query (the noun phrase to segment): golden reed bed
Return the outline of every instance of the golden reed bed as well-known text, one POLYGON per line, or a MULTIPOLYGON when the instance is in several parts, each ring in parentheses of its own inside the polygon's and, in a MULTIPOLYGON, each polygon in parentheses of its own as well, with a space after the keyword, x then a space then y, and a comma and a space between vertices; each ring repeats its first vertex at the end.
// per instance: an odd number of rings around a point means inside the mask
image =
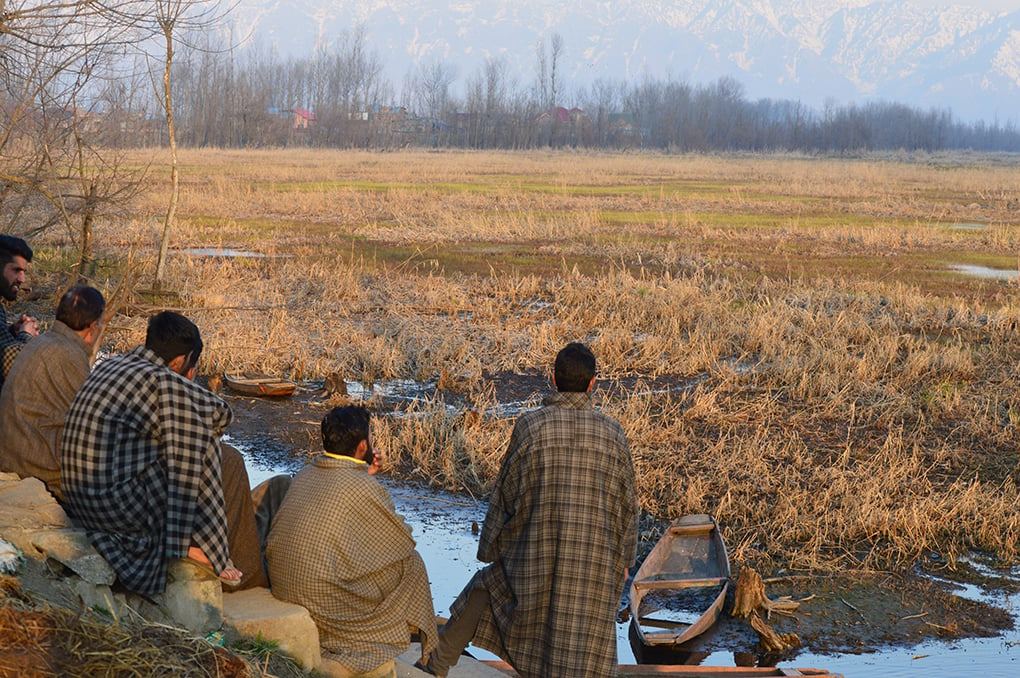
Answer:
MULTIPOLYGON (((170 305, 197 319, 207 340, 205 374, 253 370, 304 380, 339 372, 350 380, 434 380, 468 405, 450 412, 439 399, 416 403, 414 417, 380 418, 376 435, 396 468, 451 488, 484 491, 498 465, 513 417, 484 416, 501 397, 492 380, 544 375, 556 350, 569 339, 589 342, 600 360, 599 404, 623 423, 632 444, 644 510, 659 518, 711 512, 723 527, 734 560, 794 568, 903 567, 933 551, 951 560, 974 549, 1014 563, 1018 555, 1018 311, 1016 282, 966 278, 948 270, 955 263, 1016 270, 1020 204, 1020 161, 1009 156, 726 157, 623 154, 191 150, 182 152, 182 192, 165 295, 147 295, 168 188, 164 167, 151 165, 147 190, 125 215, 96 226, 97 282, 109 291, 124 287, 107 341, 118 349, 140 342, 148 309, 170 305), (265 257, 213 258, 188 252, 209 247, 258 252, 265 257)), ((39 289, 61 285, 71 241, 52 232, 41 247, 35 271, 39 289)), ((127 158, 139 166, 165 159, 137 152, 127 158)))

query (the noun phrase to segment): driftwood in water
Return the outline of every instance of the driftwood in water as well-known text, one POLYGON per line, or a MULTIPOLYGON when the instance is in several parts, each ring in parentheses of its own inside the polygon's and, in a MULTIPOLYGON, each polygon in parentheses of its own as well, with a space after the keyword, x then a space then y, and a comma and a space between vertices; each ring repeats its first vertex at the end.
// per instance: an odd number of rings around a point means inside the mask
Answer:
POLYGON ((773 601, 766 596, 763 579, 752 567, 744 566, 740 571, 735 592, 735 599, 732 616, 746 618, 758 635, 762 647, 768 652, 783 653, 794 647, 800 646, 801 642, 796 633, 778 634, 760 617, 759 610, 764 610, 766 619, 773 612, 789 614, 799 608, 799 603, 785 598, 773 601))
POLYGON ((759 642, 766 651, 770 653, 782 654, 794 647, 798 647, 802 644, 796 633, 787 633, 781 634, 772 629, 765 621, 761 619, 760 615, 755 611, 750 614, 749 621, 752 627, 759 636, 759 642))

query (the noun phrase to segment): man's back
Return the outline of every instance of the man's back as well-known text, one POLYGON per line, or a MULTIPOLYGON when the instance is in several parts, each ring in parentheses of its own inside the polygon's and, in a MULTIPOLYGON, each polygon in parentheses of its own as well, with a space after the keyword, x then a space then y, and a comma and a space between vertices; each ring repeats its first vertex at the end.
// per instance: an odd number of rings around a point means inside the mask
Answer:
POLYGON ((59 447, 64 421, 73 398, 89 374, 90 346, 76 333, 59 320, 51 330, 27 344, 19 353, 4 384, 0 402, 0 469, 18 473, 21 477, 38 477, 58 499, 63 499, 60 474, 59 447))
POLYGON ((268 574, 276 597, 307 607, 319 629, 321 646, 336 660, 354 671, 367 672, 396 656, 408 647, 408 624, 428 631, 427 643, 434 644, 434 614, 426 572, 406 523, 396 512, 387 491, 368 474, 367 465, 349 458, 333 458, 323 455, 316 458, 296 475, 273 522, 267 545, 268 574))
POLYGON ((524 675, 610 675, 616 664, 614 620, 626 569, 632 563, 636 549, 636 510, 633 468, 625 435, 616 421, 592 409, 587 394, 567 392, 548 396, 544 407, 521 417, 516 424, 480 538, 479 559, 501 565, 490 569, 495 620, 515 668, 524 675))
POLYGON ((228 562, 225 538, 226 530, 218 438, 232 419, 230 409, 218 397, 168 369, 156 355, 142 346, 129 353, 100 363, 86 381, 70 406, 63 433, 61 467, 65 496, 71 517, 88 531, 94 546, 110 562, 123 584, 140 593, 158 593, 165 587, 166 557, 183 557, 194 540, 219 570, 228 562))

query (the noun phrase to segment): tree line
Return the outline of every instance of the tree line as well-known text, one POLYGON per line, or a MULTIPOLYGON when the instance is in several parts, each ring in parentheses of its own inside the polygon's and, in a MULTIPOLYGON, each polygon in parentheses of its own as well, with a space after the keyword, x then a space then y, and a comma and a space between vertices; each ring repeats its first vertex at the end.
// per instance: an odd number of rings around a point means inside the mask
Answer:
MULTIPOLYGON (((769 99, 749 100, 739 82, 729 76, 707 84, 647 77, 636 83, 602 80, 569 88, 562 73, 563 39, 557 34, 535 46, 535 77, 525 82, 512 75, 506 58, 488 57, 473 72, 459 79, 455 65, 440 61, 425 62, 406 75, 399 89, 386 78, 383 58, 368 46, 364 29, 358 26, 309 56, 284 58, 259 43, 237 50, 216 50, 211 37, 191 41, 192 48, 178 54, 173 78, 181 143, 194 146, 259 147, 301 144, 316 147, 387 148, 413 146, 495 149, 562 147, 602 149, 650 149, 680 152, 743 151, 786 151, 836 153, 883 150, 932 151, 959 149, 1020 152, 1020 132, 1015 121, 966 123, 955 119, 949 109, 922 109, 895 102, 828 104, 820 111, 796 101, 769 99), (295 118, 295 110, 315 116, 307 125, 295 118)), ((154 133, 141 124, 113 135, 112 141, 126 145, 161 143, 158 110, 145 111, 154 133)), ((115 120, 138 113, 138 93, 121 92, 119 100, 107 97, 102 103, 115 120)))

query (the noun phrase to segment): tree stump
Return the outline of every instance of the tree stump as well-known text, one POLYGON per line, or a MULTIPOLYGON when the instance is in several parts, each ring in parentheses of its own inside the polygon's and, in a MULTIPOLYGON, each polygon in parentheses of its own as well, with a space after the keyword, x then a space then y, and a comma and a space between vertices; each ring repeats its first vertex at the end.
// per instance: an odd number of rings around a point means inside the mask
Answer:
POLYGON ((752 627, 758 635, 762 647, 768 652, 780 654, 800 645, 801 641, 795 633, 778 634, 760 617, 759 610, 764 610, 766 619, 774 611, 789 614, 798 609, 799 603, 785 599, 774 601, 766 597, 764 583, 760 575, 751 567, 745 566, 741 568, 736 586, 734 606, 731 616, 748 619, 752 627))

